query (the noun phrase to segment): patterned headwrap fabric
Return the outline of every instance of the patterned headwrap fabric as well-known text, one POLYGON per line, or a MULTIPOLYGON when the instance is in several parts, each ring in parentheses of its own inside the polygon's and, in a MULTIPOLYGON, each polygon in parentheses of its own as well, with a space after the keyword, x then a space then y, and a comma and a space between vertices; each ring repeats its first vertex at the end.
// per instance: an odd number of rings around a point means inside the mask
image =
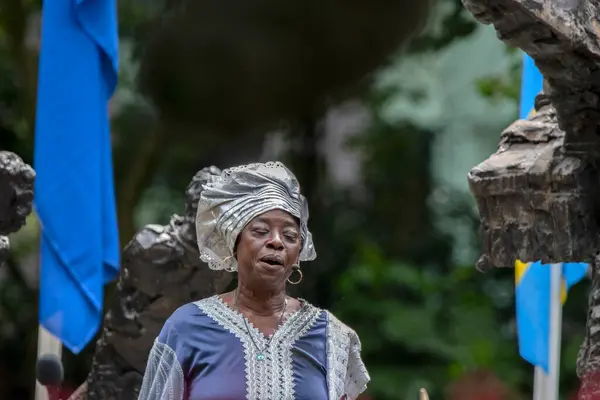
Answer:
POLYGON ((294 174, 280 162, 269 162, 245 165, 224 170, 220 176, 215 176, 204 186, 198 206, 196 221, 196 230, 200 257, 211 269, 237 271, 237 263, 234 256, 234 249, 237 238, 247 224, 255 217, 266 212, 277 209, 287 212, 299 220, 302 242, 300 261, 315 260, 316 254, 311 235, 307 227, 309 214, 306 199, 300 192, 300 186, 294 174))

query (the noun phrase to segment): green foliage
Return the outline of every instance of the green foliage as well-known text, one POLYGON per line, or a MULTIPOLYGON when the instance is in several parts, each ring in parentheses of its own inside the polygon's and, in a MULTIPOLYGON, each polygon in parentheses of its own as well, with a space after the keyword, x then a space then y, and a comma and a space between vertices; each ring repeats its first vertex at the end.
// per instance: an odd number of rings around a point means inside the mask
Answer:
MULTIPOLYGON (((368 392, 377 400, 416 399, 419 387, 429 388, 432 399, 441 399, 446 386, 471 370, 486 369, 494 372, 503 382, 523 393, 531 393, 532 370, 518 357, 514 321, 512 271, 508 270, 479 274, 472 265, 452 265, 451 254, 454 242, 437 228, 439 218, 467 222, 474 238, 479 223, 470 201, 452 192, 442 211, 433 212, 430 199, 436 188, 430 174, 431 152, 436 133, 409 122, 391 124, 379 116, 381 107, 398 89, 371 90, 363 99, 372 112, 372 124, 349 145, 362 156, 361 183, 350 189, 338 189, 327 180, 326 164, 319 147, 322 138, 318 111, 293 124, 287 139, 291 149, 284 160, 295 171, 310 202, 311 226, 320 257, 306 269, 304 283, 295 288, 306 299, 331 310, 358 332, 363 344, 363 355, 373 379, 368 392)), ((113 126, 115 170, 122 240, 127 241, 139 225, 149 222, 164 223, 171 213, 182 210, 182 192, 196 170, 212 163, 223 166, 258 158, 264 132, 241 131, 224 136, 219 130, 198 132, 177 124, 162 125, 136 91, 137 64, 152 18, 166 5, 173 6, 178 0, 139 2, 119 1, 120 29, 124 58, 113 126)), ((8 380, 14 383, 7 398, 28 398, 35 356, 36 314, 35 288, 31 288, 17 268, 19 263, 26 264, 37 247, 37 226, 33 223, 13 238, 15 246, 6 279, 0 281, 0 360, 17 360, 8 380)), ((30 162, 33 147, 32 120, 26 109, 28 98, 23 71, 27 70, 10 45, 16 24, 6 25, 6 13, 0 24, 0 147, 15 151, 30 162)), ((435 52, 472 33, 476 25, 457 0, 439 1, 430 26, 407 47, 410 54, 435 52)), ((586 285, 578 285, 570 294, 564 313, 565 323, 561 378, 564 389, 569 389, 576 380, 573 367, 585 320, 586 285)), ((518 97, 520 56, 514 52, 515 60, 508 74, 487 77, 476 82, 483 97, 491 100, 518 97)), ((76 358, 67 354, 67 377, 76 385, 84 379, 94 346, 89 346, 87 353, 76 358)), ((417 89, 400 94, 418 104, 424 92, 417 89)), ((37 13, 40 4, 24 1, 28 13, 37 13)), ((258 107, 262 105, 253 88, 248 100, 258 107)), ((187 101, 194 116, 201 105, 187 101)), ((257 72, 272 83, 272 76, 257 68, 257 72)), ((341 35, 340 39, 355 47, 355 42, 341 35)), ((393 13, 389 20, 397 26, 397 17, 393 13)), ((210 74, 199 78, 213 82, 210 74)), ((299 94, 292 89, 287 95, 294 97, 299 94)), ((218 117, 230 119, 227 111, 218 117)), ((334 65, 334 73, 345 66, 334 65)), ((293 67, 304 69, 301 62, 293 67)))
POLYGON ((446 0, 437 3, 436 13, 432 13, 432 17, 430 23, 429 28, 416 37, 412 41, 408 46, 408 50, 415 53, 433 51, 439 50, 447 46, 454 41, 473 33, 477 26, 472 17, 463 6, 461 0, 446 0))
POLYGON ((482 96, 493 101, 504 99, 513 99, 515 102, 519 100, 520 91, 522 64, 521 52, 513 48, 506 47, 507 53, 514 57, 509 69, 505 75, 494 75, 485 77, 476 81, 476 85, 482 96))
POLYGON ((334 304, 334 310, 341 318, 354 322, 353 326, 361 337, 364 357, 371 370, 373 381, 369 392, 377 399, 398 399, 397 393, 406 394, 407 398, 415 398, 418 388, 424 385, 429 388, 433 398, 440 397, 445 386, 466 372, 481 369, 493 369, 508 385, 517 386, 527 378, 527 371, 517 354, 514 339, 507 322, 502 324, 498 310, 491 298, 481 294, 482 283, 493 278, 481 275, 471 266, 456 266, 444 275, 433 268, 386 260, 375 245, 365 245, 361 250, 357 262, 341 275, 337 289, 339 298, 344 299, 334 304))
MULTIPOLYGON (((514 393, 528 394, 532 392, 533 369, 519 357, 515 325, 513 270, 502 270, 481 274, 471 265, 453 265, 450 254, 454 243, 437 228, 437 220, 460 221, 471 230, 468 242, 478 247, 477 232, 479 221, 471 199, 455 193, 448 194, 449 200, 434 213, 429 198, 436 188, 430 177, 431 147, 436 134, 407 122, 392 124, 381 119, 378 113, 391 95, 398 96, 397 88, 371 91, 367 99, 373 118, 370 128, 349 144, 363 154, 362 179, 365 200, 360 204, 361 218, 358 231, 353 233, 354 242, 350 265, 338 271, 331 309, 357 331, 362 341, 364 357, 372 377, 369 393, 375 400, 415 399, 420 387, 427 387, 432 398, 442 398, 448 386, 471 371, 491 371, 514 393)), ((571 392, 575 384, 574 364, 586 316, 571 314, 570 308, 585 303, 580 291, 585 291, 585 284, 571 295, 565 310, 565 325, 573 328, 563 332, 564 349, 561 391, 571 392)), ((471 32, 470 21, 460 10, 444 14, 455 22, 446 21, 441 27, 454 27, 453 33, 434 31, 417 38, 410 49, 414 51, 435 51, 471 32)), ((487 77, 477 82, 483 98, 493 101, 503 98, 517 99, 519 90, 520 54, 508 49, 516 58, 505 75, 487 77)), ((403 94, 414 102, 419 102, 418 91, 403 94)), ((451 9, 454 1, 443 2, 451 9)))

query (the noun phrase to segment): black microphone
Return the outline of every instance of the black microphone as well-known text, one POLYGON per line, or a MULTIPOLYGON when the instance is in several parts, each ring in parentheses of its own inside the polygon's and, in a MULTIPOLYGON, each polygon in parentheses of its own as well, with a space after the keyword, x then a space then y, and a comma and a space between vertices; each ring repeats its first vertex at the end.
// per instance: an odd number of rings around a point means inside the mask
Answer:
POLYGON ((61 360, 58 356, 51 354, 46 354, 39 357, 36 366, 36 378, 41 385, 45 386, 48 391, 49 400, 59 400, 58 396, 60 392, 60 387, 64 377, 64 369, 61 360))

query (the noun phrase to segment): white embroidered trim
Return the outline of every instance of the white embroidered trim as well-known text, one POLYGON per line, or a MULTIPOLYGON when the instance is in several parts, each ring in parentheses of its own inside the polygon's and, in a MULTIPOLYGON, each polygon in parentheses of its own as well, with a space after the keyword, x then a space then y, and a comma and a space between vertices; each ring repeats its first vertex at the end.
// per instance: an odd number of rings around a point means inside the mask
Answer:
POLYGON ((370 379, 369 375, 363 362, 360 356, 361 345, 357 334, 350 328, 337 319, 333 314, 327 311, 327 344, 328 380, 329 400, 337 400, 346 395, 348 400, 354 400, 365 390, 370 379))
POLYGON ((183 400, 185 391, 183 371, 175 353, 171 347, 156 340, 149 354, 149 358, 138 398, 140 400, 183 400))
POLYGON ((319 317, 321 310, 305 302, 301 308, 290 316, 274 334, 270 344, 266 349, 267 340, 259 330, 249 322, 247 331, 243 315, 233 310, 221 300, 218 295, 193 303, 222 327, 230 332, 240 340, 244 349, 245 364, 246 394, 247 400, 262 400, 267 399, 294 400, 295 386, 293 377, 292 350, 294 343, 312 327, 319 317), (265 359, 261 360, 256 359, 259 353, 251 339, 261 348, 265 349, 264 353, 265 359))

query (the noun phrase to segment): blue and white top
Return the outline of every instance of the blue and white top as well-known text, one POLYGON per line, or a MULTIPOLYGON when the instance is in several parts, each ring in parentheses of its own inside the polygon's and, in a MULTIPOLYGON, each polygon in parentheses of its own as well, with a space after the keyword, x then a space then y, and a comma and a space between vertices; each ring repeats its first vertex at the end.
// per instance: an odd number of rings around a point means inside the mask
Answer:
POLYGON ((326 400, 355 399, 365 390, 370 377, 360 357, 360 341, 355 332, 328 312, 317 308, 303 301, 301 308, 284 321, 271 338, 267 338, 238 312, 232 309, 216 295, 181 307, 167 320, 150 353, 140 393, 139 400, 326 400))

